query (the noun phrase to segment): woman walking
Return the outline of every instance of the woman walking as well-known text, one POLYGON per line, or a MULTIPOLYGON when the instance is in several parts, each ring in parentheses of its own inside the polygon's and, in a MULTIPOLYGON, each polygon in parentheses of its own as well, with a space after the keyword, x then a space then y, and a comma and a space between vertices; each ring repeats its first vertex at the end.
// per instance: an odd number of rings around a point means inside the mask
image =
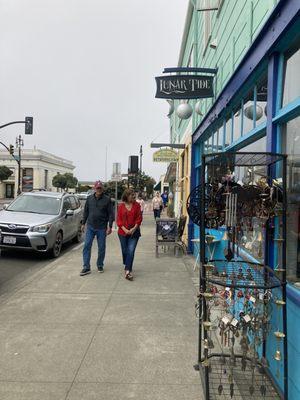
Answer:
POLYGON ((155 219, 160 218, 160 215, 163 208, 163 202, 159 192, 156 192, 155 195, 152 200, 152 205, 154 216, 155 219))
POLYGON ((122 253, 123 259, 123 263, 125 271, 125 278, 128 280, 133 280, 132 271, 132 267, 134 259, 135 250, 140 236, 141 236, 140 230, 140 226, 142 222, 142 217, 141 208, 139 204, 135 201, 135 195, 134 190, 128 189, 123 192, 122 199, 123 203, 120 204, 118 208, 117 220, 118 230, 118 234, 121 246, 122 253))
POLYGON ((138 197, 138 198, 136 199, 137 203, 140 205, 142 216, 145 208, 145 200, 144 202, 143 197, 141 193, 140 194, 139 192, 138 197))

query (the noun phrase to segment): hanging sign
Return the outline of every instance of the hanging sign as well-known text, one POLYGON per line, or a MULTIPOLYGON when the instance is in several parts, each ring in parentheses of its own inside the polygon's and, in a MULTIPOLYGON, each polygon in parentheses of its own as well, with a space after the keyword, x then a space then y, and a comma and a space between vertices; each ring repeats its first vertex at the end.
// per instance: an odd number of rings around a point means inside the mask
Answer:
POLYGON ((197 75, 168 75, 168 76, 155 77, 157 87, 156 98, 171 99, 189 99, 210 98, 214 96, 213 89, 213 76, 197 75))
POLYGON ((153 154, 153 161, 156 162, 177 162, 178 160, 178 153, 172 149, 167 148, 165 149, 161 149, 157 151, 153 154))

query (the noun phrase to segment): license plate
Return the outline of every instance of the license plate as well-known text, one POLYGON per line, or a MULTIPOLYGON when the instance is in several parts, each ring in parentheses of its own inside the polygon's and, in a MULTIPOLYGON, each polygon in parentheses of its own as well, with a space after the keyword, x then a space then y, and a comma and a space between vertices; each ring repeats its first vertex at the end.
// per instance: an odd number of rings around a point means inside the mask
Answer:
POLYGON ((16 237, 8 236, 4 236, 3 239, 3 244, 16 244, 16 237))

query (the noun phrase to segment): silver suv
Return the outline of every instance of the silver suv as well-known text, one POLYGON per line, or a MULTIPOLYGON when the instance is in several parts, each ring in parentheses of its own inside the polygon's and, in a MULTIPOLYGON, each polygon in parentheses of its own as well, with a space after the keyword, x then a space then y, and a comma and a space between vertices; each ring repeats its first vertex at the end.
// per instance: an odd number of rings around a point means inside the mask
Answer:
POLYGON ((32 250, 40 252, 48 252, 54 257, 59 257, 63 243, 72 240, 79 242, 81 241, 81 224, 83 216, 83 210, 77 197, 66 193, 44 192, 34 192, 24 193, 15 199, 10 205, 6 206, 0 212, 0 249, 9 249, 32 250))

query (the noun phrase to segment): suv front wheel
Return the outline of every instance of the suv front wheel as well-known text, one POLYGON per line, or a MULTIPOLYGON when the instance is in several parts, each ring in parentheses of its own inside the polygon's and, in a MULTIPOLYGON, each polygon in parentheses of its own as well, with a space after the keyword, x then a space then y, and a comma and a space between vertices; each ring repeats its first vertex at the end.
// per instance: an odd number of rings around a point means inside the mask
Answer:
POLYGON ((54 245, 50 252, 52 257, 55 258, 59 257, 59 256, 61 252, 63 241, 63 237, 61 232, 57 232, 55 240, 54 245))

